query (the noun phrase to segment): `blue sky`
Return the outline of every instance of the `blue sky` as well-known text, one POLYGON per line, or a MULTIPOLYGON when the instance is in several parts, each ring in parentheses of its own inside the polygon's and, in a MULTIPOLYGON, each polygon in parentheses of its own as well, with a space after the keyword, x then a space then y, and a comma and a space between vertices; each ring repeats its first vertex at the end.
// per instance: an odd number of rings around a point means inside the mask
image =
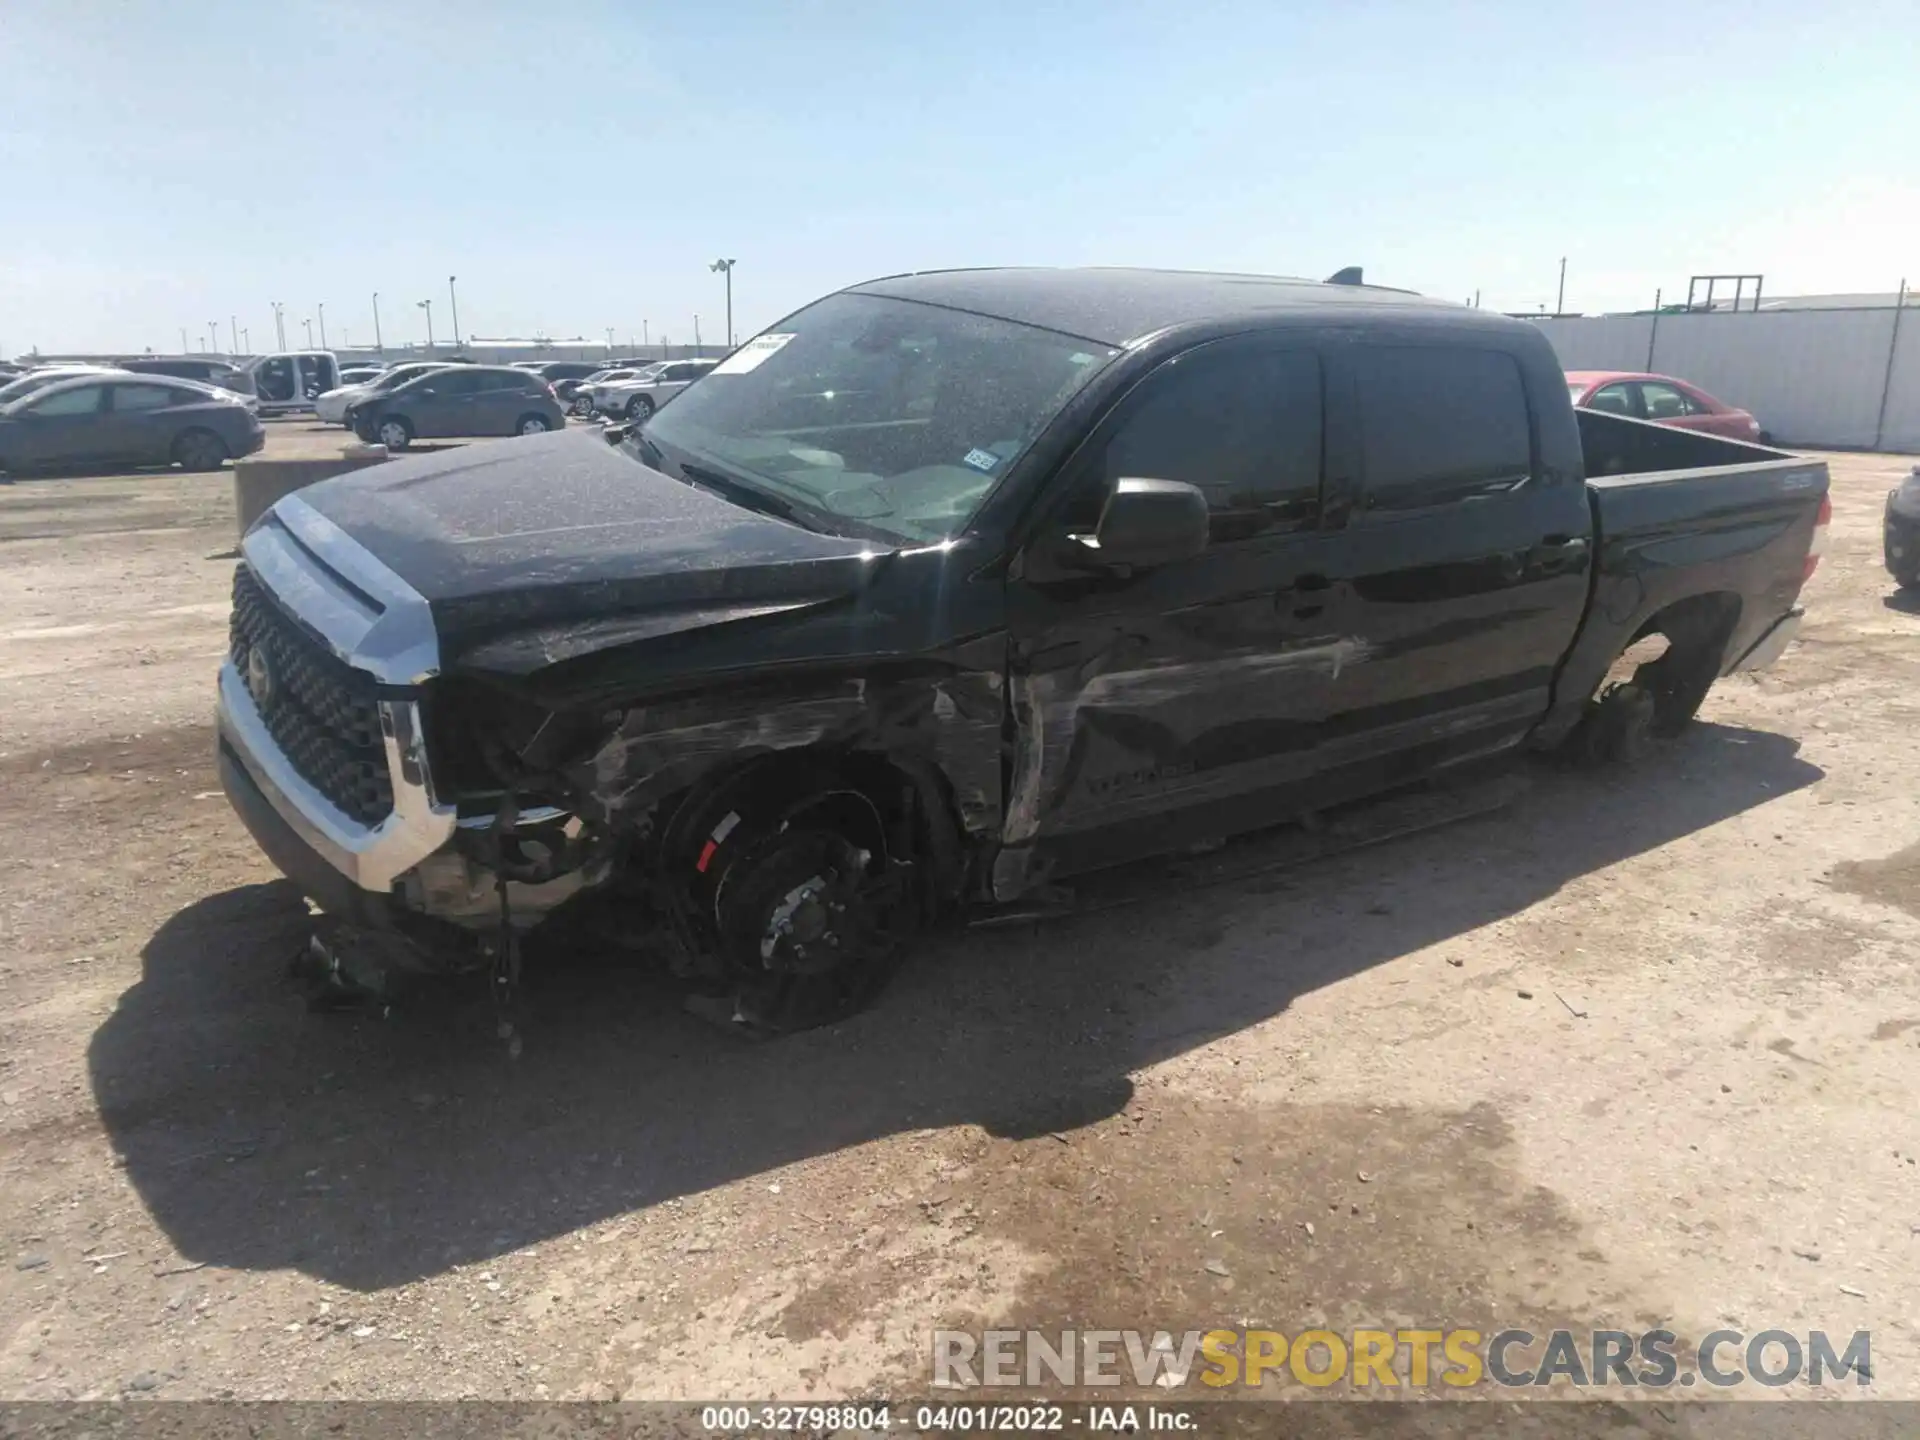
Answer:
POLYGON ((257 351, 272 332, 271 300, 285 300, 290 341, 324 302, 330 341, 370 341, 376 289, 387 341, 424 339, 423 297, 445 339, 447 275, 457 273, 463 334, 640 337, 723 337, 724 291, 708 260, 736 256, 735 329, 743 337, 824 291, 876 274, 949 265, 1118 263, 1318 275, 1359 262, 1370 279, 1514 310, 1552 304, 1559 257, 1568 256, 1568 309, 1631 308, 1703 271, 1763 271, 1774 293, 1891 288, 1920 271, 1920 11, 1909 5, 1707 4, 1161 4, 974 0, 811 3, 439 3, 5 0, 0 29, 0 351, 179 347, 179 335, 237 315, 257 351))

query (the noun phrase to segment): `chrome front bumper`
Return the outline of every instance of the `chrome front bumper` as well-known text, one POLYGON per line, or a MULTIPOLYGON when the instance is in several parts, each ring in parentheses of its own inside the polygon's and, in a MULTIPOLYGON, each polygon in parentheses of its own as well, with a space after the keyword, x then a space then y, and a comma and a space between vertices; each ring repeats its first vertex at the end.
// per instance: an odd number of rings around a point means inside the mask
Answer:
MULTIPOLYGON (((257 793, 303 845, 362 890, 386 895, 401 876, 450 843, 456 828, 455 808, 436 799, 416 701, 380 700, 378 710, 394 806, 378 825, 368 825, 344 813, 296 770, 271 736, 240 673, 229 658, 219 672, 217 722, 223 747, 245 771, 257 793)), ((416 686, 438 672, 437 638, 425 598, 296 495, 284 498, 248 532, 241 551, 255 578, 347 663, 390 686, 416 686)), ((236 810, 247 819, 248 807, 232 795, 236 810)))

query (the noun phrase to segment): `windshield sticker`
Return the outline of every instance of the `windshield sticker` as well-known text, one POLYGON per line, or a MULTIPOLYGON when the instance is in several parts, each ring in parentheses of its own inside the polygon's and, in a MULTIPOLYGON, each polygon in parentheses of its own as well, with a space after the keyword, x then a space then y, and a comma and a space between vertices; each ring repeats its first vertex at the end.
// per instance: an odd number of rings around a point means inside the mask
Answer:
POLYGON ((763 334, 746 343, 715 367, 711 374, 739 374, 751 372, 795 338, 793 333, 779 334, 763 334))
POLYGON ((973 447, 963 458, 964 464, 984 472, 991 472, 999 462, 999 457, 989 451, 973 447))

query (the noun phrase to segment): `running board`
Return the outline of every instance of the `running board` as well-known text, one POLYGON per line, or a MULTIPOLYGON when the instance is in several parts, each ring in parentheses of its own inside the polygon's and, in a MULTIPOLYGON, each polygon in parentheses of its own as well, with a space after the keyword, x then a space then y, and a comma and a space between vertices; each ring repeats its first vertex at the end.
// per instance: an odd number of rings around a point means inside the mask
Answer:
POLYGON ((1532 787, 1532 776, 1523 768, 1483 778, 1460 778, 1302 817, 1299 823, 1238 837, 1205 854, 1168 856, 1074 877, 1072 883, 1044 887, 1041 894, 976 912, 967 928, 985 928, 1110 910, 1157 899, 1169 887, 1181 891, 1229 883, 1293 868, 1498 811, 1513 804, 1532 787))

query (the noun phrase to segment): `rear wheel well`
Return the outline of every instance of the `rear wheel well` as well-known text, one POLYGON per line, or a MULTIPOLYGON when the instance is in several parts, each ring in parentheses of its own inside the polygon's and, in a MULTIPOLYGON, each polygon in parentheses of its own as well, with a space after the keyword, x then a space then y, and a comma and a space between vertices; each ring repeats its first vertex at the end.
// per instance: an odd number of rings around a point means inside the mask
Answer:
POLYGON ((1690 722, 1724 667, 1726 651, 1742 612, 1741 597, 1729 592, 1711 592, 1679 600, 1652 614, 1638 627, 1597 688, 1595 700, 1601 703, 1619 686, 1632 685, 1646 691, 1653 701, 1652 734, 1665 737, 1676 735, 1690 722))

